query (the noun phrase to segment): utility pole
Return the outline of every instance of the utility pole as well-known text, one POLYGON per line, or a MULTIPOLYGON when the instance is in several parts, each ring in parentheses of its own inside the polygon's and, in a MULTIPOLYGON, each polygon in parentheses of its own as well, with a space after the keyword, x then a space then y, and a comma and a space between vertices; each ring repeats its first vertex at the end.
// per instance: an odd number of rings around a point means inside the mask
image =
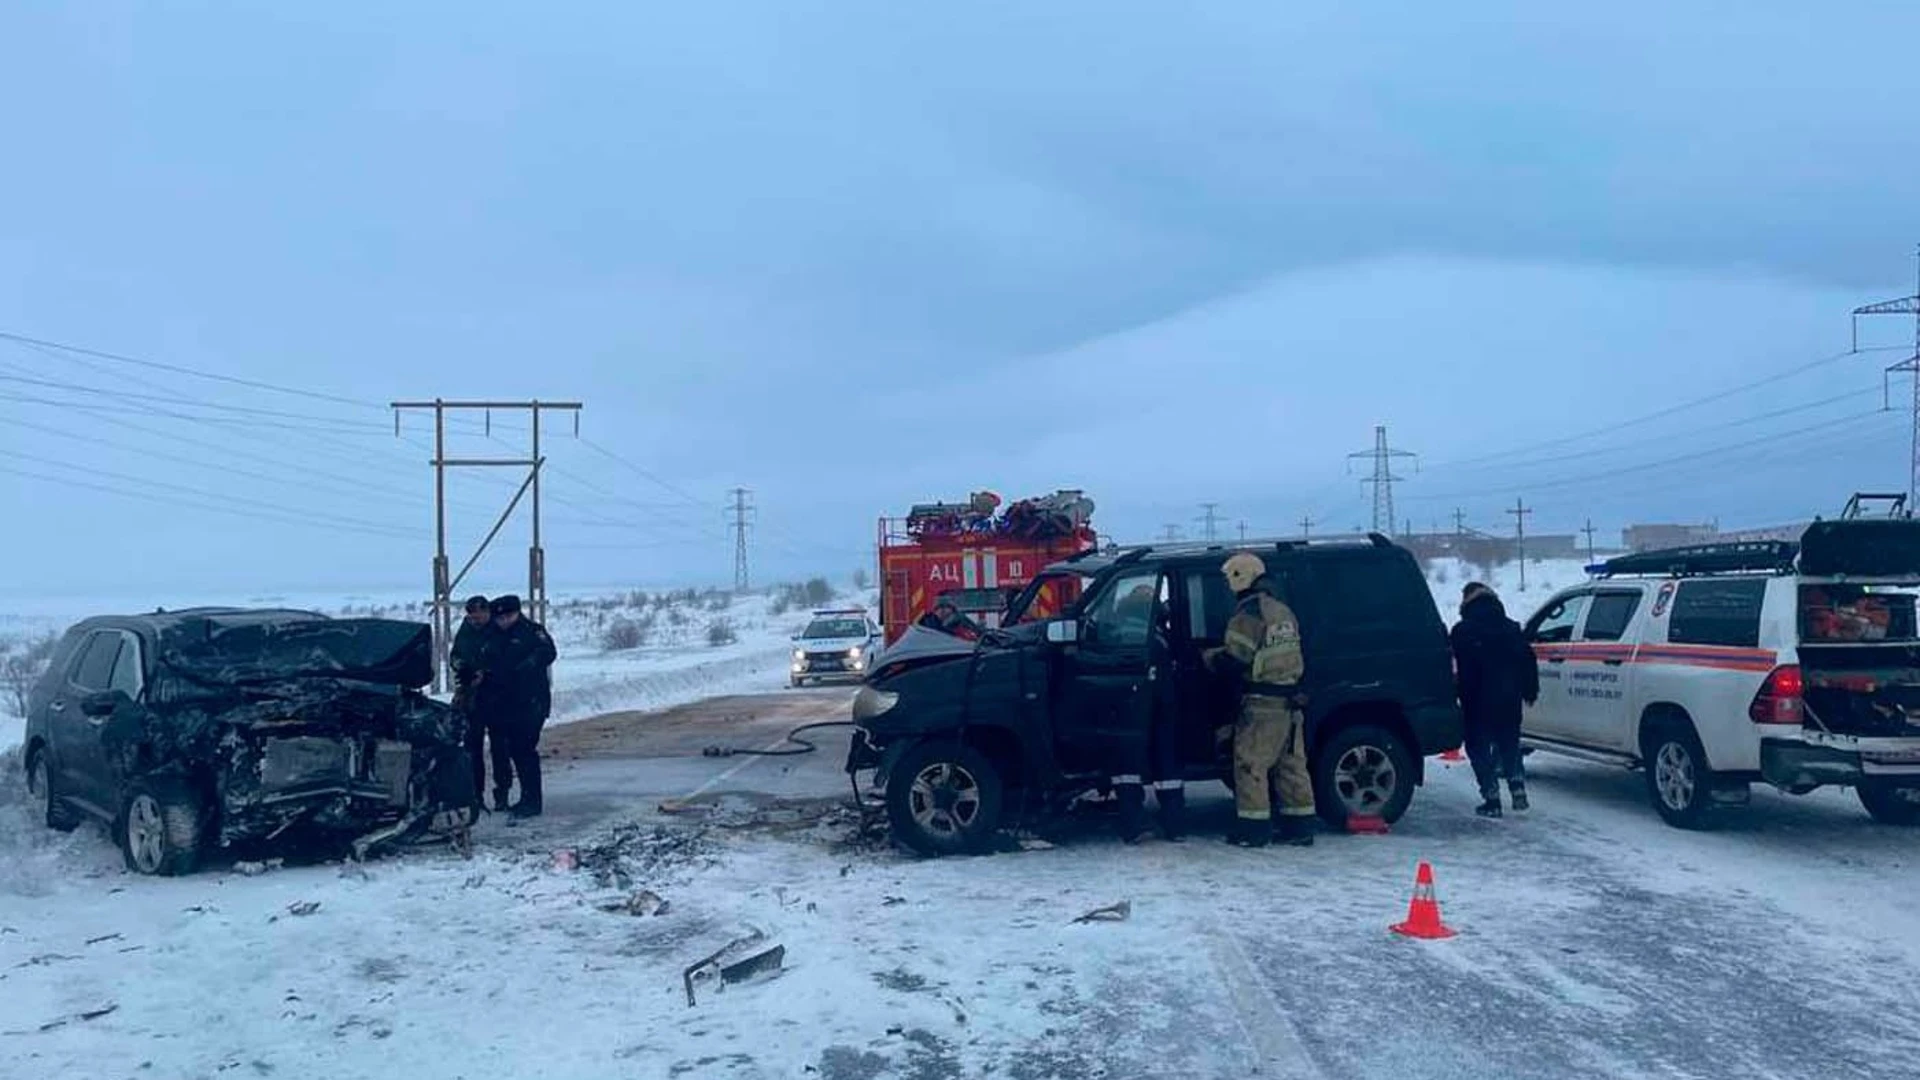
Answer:
POLYGON ((578 436, 581 402, 451 400, 437 398, 430 401, 392 401, 396 437, 400 434, 402 412, 409 410, 433 410, 434 421, 435 516, 436 544, 433 565, 432 617, 435 657, 433 690, 438 693, 446 688, 446 663, 454 628, 452 594, 530 490, 532 495, 531 510, 532 531, 528 559, 527 609, 532 620, 544 622, 547 614, 547 591, 541 531, 539 478, 544 461, 541 449, 541 417, 546 410, 572 413, 574 434, 578 436), (527 468, 528 475, 482 541, 457 574, 451 573, 447 550, 446 469, 463 467, 527 468), (446 448, 447 414, 451 412, 482 411, 489 431, 492 411, 521 411, 531 414, 531 446, 528 458, 448 458, 446 448))
POLYGON ((1505 512, 1514 516, 1516 521, 1516 551, 1520 568, 1519 592, 1527 591, 1526 576, 1526 556, 1524 543, 1525 537, 1524 526, 1525 518, 1534 511, 1530 508, 1525 507, 1523 501, 1517 497, 1515 508, 1505 512))
POLYGON ((1247 537, 1248 523, 1243 519, 1238 522, 1237 528, 1239 541, 1244 543, 1247 537))
POLYGON ((1163 533, 1161 539, 1165 542, 1178 542, 1181 538, 1180 529, 1177 524, 1169 523, 1163 526, 1163 533))
POLYGON ((1405 478, 1393 475, 1392 464, 1395 459, 1416 457, 1412 452, 1392 449, 1389 445, 1386 425, 1377 425, 1375 429, 1375 444, 1373 450, 1356 452, 1349 455, 1349 467, 1354 459, 1370 459, 1372 463, 1372 474, 1363 482, 1373 487, 1372 528, 1374 532, 1391 535, 1395 521, 1392 484, 1405 478))
POLYGON ((1596 551, 1594 539, 1596 529, 1589 517, 1580 531, 1586 535, 1587 545, 1588 564, 1593 566, 1596 556, 1596 551))
POLYGON ((751 492, 741 486, 728 492, 734 498, 728 509, 731 516, 729 523, 735 534, 734 577, 734 589, 736 593, 745 593, 750 587, 747 534, 750 527, 750 517, 755 508, 746 501, 751 492))
POLYGON ((1467 530, 1465 524, 1465 515, 1462 509, 1456 507, 1453 512, 1452 516, 1454 521, 1456 537, 1465 537, 1467 530))
POLYGON ((1217 512, 1219 503, 1200 503, 1203 513, 1195 520, 1201 524, 1203 539, 1210 542, 1218 539, 1217 525, 1219 521, 1217 512))
MULTIPOLYGON (((1915 295, 1863 306, 1853 310, 1853 350, 1858 351, 1858 320, 1860 316, 1893 314, 1914 316, 1914 355, 1886 368, 1883 374, 1883 395, 1890 375, 1905 374, 1913 376, 1912 423, 1912 439, 1908 478, 1908 506, 1920 500, 1920 279, 1917 279, 1915 295)), ((1920 262, 1920 251, 1916 251, 1916 260, 1920 262)))
POLYGON ((1310 515, 1303 515, 1299 522, 1302 532, 1302 539, 1311 539, 1311 529, 1315 523, 1310 515))

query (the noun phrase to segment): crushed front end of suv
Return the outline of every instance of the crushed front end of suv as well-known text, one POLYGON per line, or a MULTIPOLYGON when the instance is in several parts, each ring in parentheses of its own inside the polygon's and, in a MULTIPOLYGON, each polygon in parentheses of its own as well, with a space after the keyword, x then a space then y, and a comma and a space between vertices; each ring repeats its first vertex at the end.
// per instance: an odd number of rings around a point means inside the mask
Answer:
POLYGON ((210 849, 305 838, 351 842, 357 854, 431 833, 461 835, 472 822, 474 798, 459 716, 421 691, 432 678, 432 634, 425 624, 379 619, 334 619, 298 610, 202 609, 86 620, 67 632, 30 699, 24 761, 37 813, 50 828, 72 829, 87 815, 108 822, 131 870, 148 874, 189 873, 210 849))

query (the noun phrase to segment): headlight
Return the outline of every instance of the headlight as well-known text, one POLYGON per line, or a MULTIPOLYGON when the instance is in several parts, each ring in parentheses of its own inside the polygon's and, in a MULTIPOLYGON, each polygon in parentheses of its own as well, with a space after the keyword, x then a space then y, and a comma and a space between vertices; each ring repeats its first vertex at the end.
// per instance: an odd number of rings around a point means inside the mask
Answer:
POLYGON ((792 659, 795 661, 801 661, 805 659, 805 651, 796 648, 793 652, 792 659))
POLYGON ((848 650, 848 659, 858 660, 862 655, 862 649, 858 646, 854 646, 848 650))
POLYGON ((898 702, 899 694, 895 692, 878 690, 870 686, 863 686, 854 699, 852 710, 853 720, 858 723, 873 719, 889 711, 898 702))

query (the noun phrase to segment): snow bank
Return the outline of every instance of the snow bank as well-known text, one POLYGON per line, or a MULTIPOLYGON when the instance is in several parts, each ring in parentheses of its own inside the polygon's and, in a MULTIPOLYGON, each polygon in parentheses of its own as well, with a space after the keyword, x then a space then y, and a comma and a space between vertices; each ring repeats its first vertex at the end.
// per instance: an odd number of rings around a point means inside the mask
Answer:
POLYGON ((1442 617, 1450 625, 1457 620, 1462 587, 1470 581, 1480 581, 1492 587, 1499 596, 1511 617, 1523 623, 1557 591, 1588 581, 1584 560, 1529 560, 1525 567, 1526 589, 1520 588, 1521 565, 1516 561, 1489 567, 1470 565, 1453 557, 1429 560, 1425 565, 1428 582, 1442 617))

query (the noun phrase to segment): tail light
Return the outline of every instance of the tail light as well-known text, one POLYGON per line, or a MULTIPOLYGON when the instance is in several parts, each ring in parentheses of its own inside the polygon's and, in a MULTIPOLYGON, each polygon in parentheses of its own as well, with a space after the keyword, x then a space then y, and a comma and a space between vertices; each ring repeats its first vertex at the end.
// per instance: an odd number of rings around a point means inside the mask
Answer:
POLYGON ((1754 723, 1800 725, 1804 718, 1802 698, 1803 684, 1801 669, 1796 665, 1785 665, 1776 668, 1770 673, 1750 706, 1749 713, 1754 723))

